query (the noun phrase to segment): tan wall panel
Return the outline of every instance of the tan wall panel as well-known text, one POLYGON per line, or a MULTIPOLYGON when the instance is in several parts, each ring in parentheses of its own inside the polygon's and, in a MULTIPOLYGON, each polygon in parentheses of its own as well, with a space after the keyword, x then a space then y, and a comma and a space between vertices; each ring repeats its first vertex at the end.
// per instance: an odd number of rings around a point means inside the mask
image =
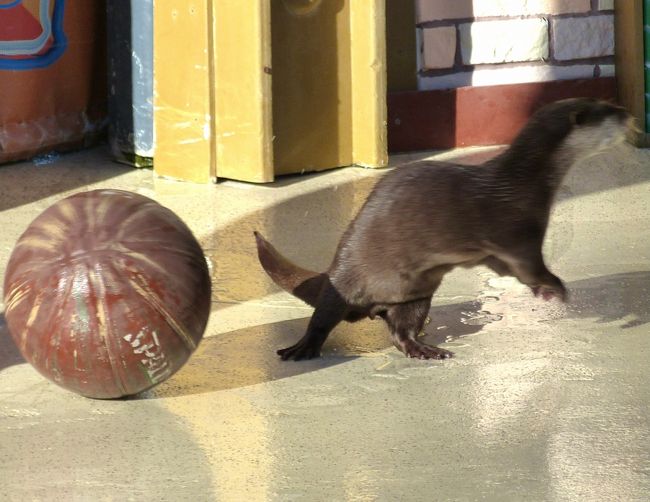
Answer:
POLYGON ((213 0, 214 24, 214 51, 215 57, 214 82, 217 176, 255 182, 273 181, 273 146, 271 80, 271 20, 269 0, 213 0))
POLYGON ((191 0, 184 2, 169 0, 156 0, 154 12, 154 119, 155 141, 154 170, 159 175, 189 181, 207 183, 214 174, 214 159, 212 155, 211 126, 211 100, 209 44, 209 17, 208 0, 191 0))
POLYGON ((417 90, 417 58, 415 1, 411 0, 386 0, 386 34, 388 82, 387 86, 389 91, 400 91, 417 90))
POLYGON ((278 0, 271 2, 272 11, 273 93, 274 102, 273 115, 275 170, 277 174, 319 170, 352 164, 352 109, 350 31, 350 1, 330 0, 314 3, 314 7, 309 8, 309 3, 299 0, 278 0))
POLYGON ((355 164, 375 167, 386 165, 386 73, 384 0, 353 2, 349 0, 194 0, 188 4, 157 0, 155 20, 155 119, 156 141, 155 168, 158 174, 194 181, 208 181, 213 176, 256 182, 271 182, 275 175, 319 170, 355 164))

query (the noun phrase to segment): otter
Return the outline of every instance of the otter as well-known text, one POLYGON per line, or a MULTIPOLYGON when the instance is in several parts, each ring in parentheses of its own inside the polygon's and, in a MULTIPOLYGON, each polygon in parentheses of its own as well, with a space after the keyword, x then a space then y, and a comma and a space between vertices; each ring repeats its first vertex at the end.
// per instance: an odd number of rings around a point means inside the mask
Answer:
POLYGON ((555 102, 538 109, 503 153, 479 166, 467 166, 448 162, 420 161, 393 168, 378 182, 340 240, 331 265, 325 272, 318 273, 295 265, 282 256, 260 233, 254 232, 260 264, 275 283, 315 309, 305 334, 295 345, 277 351, 283 360, 309 359, 320 356, 322 346, 331 330, 340 322, 380 317, 387 323, 393 344, 409 358, 442 359, 453 356, 450 351, 423 343, 417 339, 426 320, 433 295, 446 273, 457 267, 487 266, 499 275, 514 276, 540 298, 567 301, 567 292, 562 281, 547 268, 542 253, 542 246, 554 197, 564 176, 572 164, 624 140, 633 126, 633 120, 624 108, 603 101, 587 98, 575 98, 555 102))

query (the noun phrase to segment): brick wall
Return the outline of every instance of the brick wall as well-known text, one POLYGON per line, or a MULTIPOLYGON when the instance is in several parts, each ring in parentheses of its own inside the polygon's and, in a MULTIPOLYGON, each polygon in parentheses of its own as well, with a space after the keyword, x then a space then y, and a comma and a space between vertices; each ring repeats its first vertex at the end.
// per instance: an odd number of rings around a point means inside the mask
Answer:
POLYGON ((417 14, 418 59, 418 86, 420 90, 441 89, 469 86, 481 86, 597 77, 614 75, 614 0, 416 0, 417 14))

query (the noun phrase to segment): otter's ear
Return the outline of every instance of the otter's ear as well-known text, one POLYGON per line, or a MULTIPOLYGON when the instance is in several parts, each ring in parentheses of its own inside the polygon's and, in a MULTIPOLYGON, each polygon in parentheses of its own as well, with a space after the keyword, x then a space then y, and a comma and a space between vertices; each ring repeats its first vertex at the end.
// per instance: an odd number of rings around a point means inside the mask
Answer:
POLYGON ((581 125, 585 123, 586 116, 585 112, 572 111, 569 115, 570 123, 573 125, 581 125))

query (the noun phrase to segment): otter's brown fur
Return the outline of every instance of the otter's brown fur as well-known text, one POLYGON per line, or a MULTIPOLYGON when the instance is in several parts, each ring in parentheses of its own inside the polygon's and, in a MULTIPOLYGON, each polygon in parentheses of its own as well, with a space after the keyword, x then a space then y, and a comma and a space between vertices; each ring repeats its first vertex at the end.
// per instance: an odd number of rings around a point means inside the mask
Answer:
POLYGON ((573 163, 624 138, 630 123, 629 115, 624 109, 605 102, 583 98, 555 102, 538 110, 504 153, 480 166, 466 166, 450 163, 422 161, 395 168, 378 183, 342 237, 331 265, 326 272, 320 273, 301 268, 288 261, 259 234, 255 232, 260 262, 274 282, 315 308, 305 335, 296 345, 278 351, 282 358, 297 360, 319 356, 322 345, 331 330, 342 320, 353 321, 378 315, 388 323, 393 344, 409 357, 444 358, 452 356, 449 351, 421 343, 416 338, 425 322, 432 296, 446 273, 457 266, 486 265, 501 275, 512 275, 545 299, 555 297, 566 301, 566 290, 561 280, 548 270, 541 253, 553 199, 563 177, 573 163))

